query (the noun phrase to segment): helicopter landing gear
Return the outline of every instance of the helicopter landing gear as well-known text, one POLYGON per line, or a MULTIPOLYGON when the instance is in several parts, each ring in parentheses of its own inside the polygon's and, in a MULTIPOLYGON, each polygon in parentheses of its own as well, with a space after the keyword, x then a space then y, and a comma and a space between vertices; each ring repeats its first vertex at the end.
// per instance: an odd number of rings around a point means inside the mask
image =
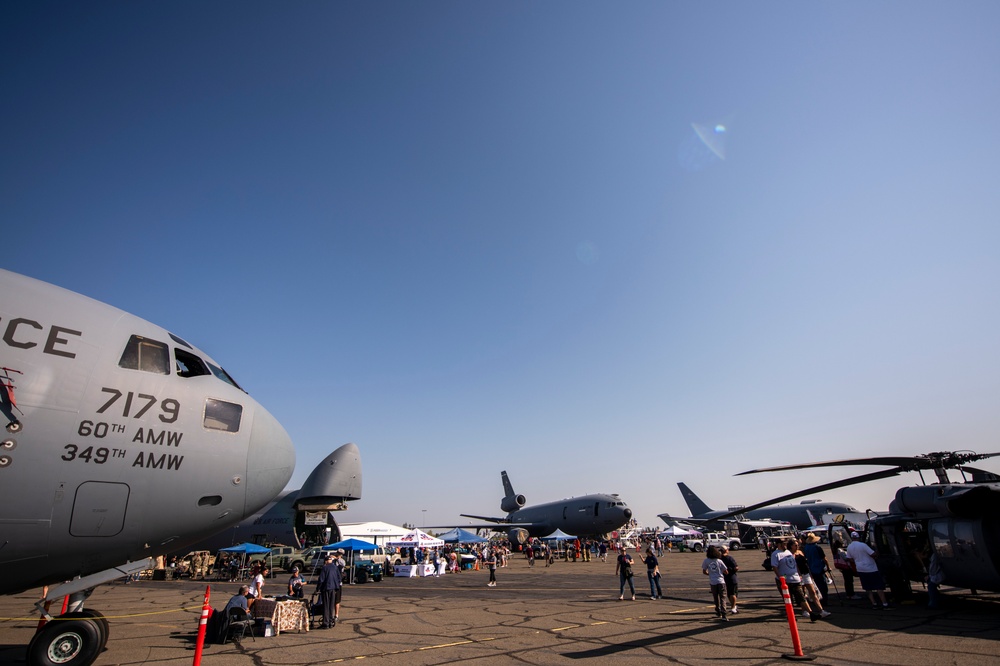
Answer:
POLYGON ((28 645, 27 656, 27 666, 90 666, 107 644, 109 626, 105 617, 97 611, 85 610, 60 616, 49 622, 36 634, 28 645))

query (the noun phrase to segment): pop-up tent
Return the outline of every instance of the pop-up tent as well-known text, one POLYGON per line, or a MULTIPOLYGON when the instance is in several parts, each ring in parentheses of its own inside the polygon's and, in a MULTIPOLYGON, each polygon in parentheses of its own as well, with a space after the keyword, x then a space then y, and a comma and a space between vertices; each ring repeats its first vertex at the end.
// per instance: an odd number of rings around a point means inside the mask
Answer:
POLYGON ((239 556, 239 560, 241 565, 241 569, 248 565, 247 559, 250 555, 267 553, 268 567, 273 570, 273 565, 271 551, 272 549, 248 542, 220 549, 219 552, 231 553, 239 556))
POLYGON ((378 548, 376 544, 356 538, 351 538, 336 543, 323 546, 321 550, 328 551, 344 550, 348 554, 347 567, 347 582, 354 583, 355 570, 354 566, 355 562, 355 551, 373 551, 378 548))
POLYGON ((678 526, 674 525, 667 528, 662 531, 660 535, 673 536, 687 536, 695 534, 701 534, 696 532, 682 528, 678 526))
POLYGON ((557 528, 554 532, 548 535, 540 538, 547 541, 550 540, 554 540, 558 541, 563 540, 574 540, 578 537, 571 535, 566 534, 557 528))
POLYGON ((446 543, 483 543, 489 540, 466 530, 459 528, 455 528, 437 537, 446 543))
POLYGON ((386 541, 387 546, 403 548, 418 548, 422 549, 431 548, 437 548, 444 545, 444 541, 439 538, 430 535, 418 529, 414 529, 403 536, 386 541))

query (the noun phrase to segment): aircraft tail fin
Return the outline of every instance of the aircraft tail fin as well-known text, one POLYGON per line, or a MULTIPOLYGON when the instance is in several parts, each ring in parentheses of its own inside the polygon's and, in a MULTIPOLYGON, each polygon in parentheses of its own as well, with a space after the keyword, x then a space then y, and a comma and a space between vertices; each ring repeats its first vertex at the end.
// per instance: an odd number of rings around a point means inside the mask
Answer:
POLYGON ((501 477, 505 495, 505 497, 510 497, 515 495, 511 482, 510 482, 506 471, 501 471, 501 477))
POLYGON ((706 504, 683 482, 678 482, 678 486, 683 497, 693 517, 701 516, 713 510, 706 504))
POLYGON ((515 511, 525 505, 526 500, 523 495, 517 495, 514 491, 508 477, 506 471, 501 471, 501 477, 505 495, 501 502, 501 509, 508 513, 515 511))

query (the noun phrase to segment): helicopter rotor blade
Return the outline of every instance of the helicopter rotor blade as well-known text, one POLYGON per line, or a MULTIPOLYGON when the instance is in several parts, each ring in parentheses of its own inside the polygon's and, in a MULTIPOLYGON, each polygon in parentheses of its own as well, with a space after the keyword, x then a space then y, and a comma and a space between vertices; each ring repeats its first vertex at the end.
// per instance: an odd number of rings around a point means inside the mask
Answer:
POLYGON ((1000 453, 988 453, 984 454, 949 452, 939 452, 915 456, 884 456, 848 459, 780 466, 756 469, 742 472, 736 475, 744 475, 765 472, 839 466, 870 465, 884 465, 896 467, 903 471, 916 471, 943 468, 956 468, 967 462, 998 456, 1000 453))
POLYGON ((774 498, 715 517, 713 520, 724 520, 731 517, 788 500, 819 492, 891 477, 900 474, 902 470, 897 469, 884 470, 823 484, 774 498))

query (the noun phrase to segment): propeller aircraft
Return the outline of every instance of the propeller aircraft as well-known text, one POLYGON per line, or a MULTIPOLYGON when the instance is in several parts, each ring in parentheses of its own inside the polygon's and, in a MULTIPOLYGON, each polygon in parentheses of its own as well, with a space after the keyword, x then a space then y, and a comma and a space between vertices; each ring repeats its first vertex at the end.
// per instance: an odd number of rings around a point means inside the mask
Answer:
POLYGON ((460 514, 464 517, 487 521, 486 525, 464 525, 459 527, 487 528, 507 533, 511 543, 524 543, 531 537, 545 537, 558 529, 567 534, 582 537, 601 537, 622 527, 632 519, 632 512, 617 494, 594 494, 525 507, 526 496, 515 493, 506 471, 501 471, 501 478, 505 494, 500 504, 501 510, 507 512, 506 517, 494 517, 460 514))
POLYGON ((27 662, 30 666, 88 666, 107 644, 109 623, 100 612, 83 607, 94 586, 152 567, 152 559, 226 529, 269 503, 289 481, 296 461, 291 439, 280 423, 207 354, 169 331, 114 307, 38 280, 0 269, 0 385, 0 412, 6 422, 0 453, 0 595, 46 586, 38 607, 48 620, 47 603, 68 594, 70 612, 59 621, 46 623, 28 645, 27 662))

